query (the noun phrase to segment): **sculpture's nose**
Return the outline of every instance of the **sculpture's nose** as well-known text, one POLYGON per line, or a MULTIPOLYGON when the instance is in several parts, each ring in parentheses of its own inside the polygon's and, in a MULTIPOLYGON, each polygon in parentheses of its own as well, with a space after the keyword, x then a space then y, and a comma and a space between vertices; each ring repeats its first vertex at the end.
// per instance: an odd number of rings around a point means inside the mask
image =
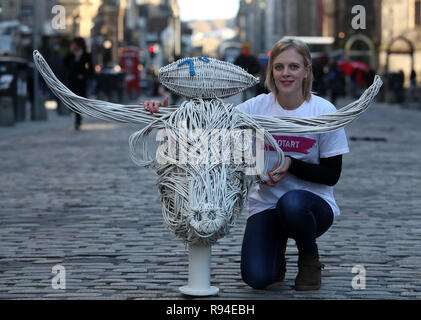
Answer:
POLYGON ((191 208, 189 216, 189 224, 200 234, 207 235, 212 234, 221 230, 226 224, 226 216, 222 210, 222 208, 220 208, 211 203, 204 203, 195 208, 191 208))

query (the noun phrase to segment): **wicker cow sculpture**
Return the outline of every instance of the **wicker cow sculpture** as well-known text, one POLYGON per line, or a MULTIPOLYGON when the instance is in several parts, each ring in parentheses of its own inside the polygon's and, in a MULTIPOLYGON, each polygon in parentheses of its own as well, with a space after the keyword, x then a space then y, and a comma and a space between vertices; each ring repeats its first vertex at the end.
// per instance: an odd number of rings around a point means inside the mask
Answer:
POLYGON ((231 104, 225 104, 222 99, 236 94, 258 83, 258 79, 249 74, 238 66, 215 59, 204 57, 184 58, 159 69, 159 80, 165 87, 187 99, 179 106, 161 108, 159 114, 152 114, 137 105, 123 105, 80 97, 73 93, 57 79, 39 52, 34 50, 34 60, 37 68, 50 88, 67 107, 78 113, 105 120, 142 124, 147 124, 143 129, 131 135, 129 141, 131 158, 137 165, 155 168, 158 175, 157 183, 164 218, 170 230, 191 246, 210 246, 228 233, 236 218, 241 212, 250 187, 258 180, 267 178, 265 164, 257 164, 259 157, 259 145, 265 144, 272 146, 278 156, 277 167, 282 168, 284 160, 284 155, 272 135, 277 134, 302 134, 331 132, 342 128, 362 114, 369 106, 382 84, 380 77, 376 76, 373 83, 358 100, 342 108, 335 113, 309 118, 279 117, 270 117, 245 114, 239 111, 231 104), (161 142, 154 158, 148 154, 147 138, 154 129, 158 130, 157 139, 161 142), (253 170, 253 164, 255 168, 260 166, 260 170, 253 170), (254 159, 254 163, 246 160, 254 159))

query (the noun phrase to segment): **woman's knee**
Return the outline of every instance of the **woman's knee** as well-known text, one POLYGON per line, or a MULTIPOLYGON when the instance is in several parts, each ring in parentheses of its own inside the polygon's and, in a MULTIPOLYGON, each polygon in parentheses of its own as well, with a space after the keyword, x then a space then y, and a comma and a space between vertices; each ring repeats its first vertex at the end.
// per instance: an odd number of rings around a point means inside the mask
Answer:
POLYGON ((271 280, 262 269, 252 268, 250 268, 246 269, 242 268, 241 273, 242 279, 246 284, 255 289, 263 289, 268 286, 271 282, 271 280))
POLYGON ((301 213, 306 212, 305 199, 305 190, 292 190, 285 193, 278 201, 276 207, 282 215, 286 215, 284 214, 295 216, 301 213))
POLYGON ((304 227, 308 226, 314 222, 314 218, 311 213, 309 209, 305 199, 306 195, 304 190, 294 190, 286 193, 279 199, 277 204, 277 208, 279 212, 279 219, 285 230, 286 229, 290 232, 296 233, 304 227))

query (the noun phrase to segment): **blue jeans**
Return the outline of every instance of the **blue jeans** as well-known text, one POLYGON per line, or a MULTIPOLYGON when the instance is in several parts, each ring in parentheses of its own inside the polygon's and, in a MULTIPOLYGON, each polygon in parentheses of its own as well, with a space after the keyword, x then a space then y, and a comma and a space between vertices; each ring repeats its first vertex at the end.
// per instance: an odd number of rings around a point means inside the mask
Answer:
POLYGON ((281 258, 283 254, 283 248, 288 238, 293 238, 296 242, 299 254, 310 254, 319 252, 315 239, 326 232, 333 223, 334 214, 329 204, 323 199, 314 193, 303 190, 293 190, 284 194, 278 201, 275 209, 269 209, 253 215, 248 218, 244 235, 241 253, 241 271, 243 280, 253 288, 261 289, 278 280, 280 270, 281 258))

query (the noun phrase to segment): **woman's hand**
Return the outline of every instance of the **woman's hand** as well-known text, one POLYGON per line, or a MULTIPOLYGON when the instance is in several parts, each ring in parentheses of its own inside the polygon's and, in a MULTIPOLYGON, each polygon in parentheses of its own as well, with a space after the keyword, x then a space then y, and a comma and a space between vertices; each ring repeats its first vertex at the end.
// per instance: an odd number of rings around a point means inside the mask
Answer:
POLYGON ((144 101, 143 105, 145 110, 149 110, 151 114, 160 112, 159 111, 159 107, 165 106, 166 108, 168 105, 168 98, 165 98, 164 102, 162 103, 159 101, 144 101))
POLYGON ((272 187, 276 185, 277 181, 278 182, 284 177, 288 170, 291 165, 291 159, 288 155, 287 157, 286 155, 284 165, 280 170, 279 173, 275 176, 274 170, 276 169, 276 163, 274 166, 268 173, 269 177, 269 180, 262 181, 262 183, 272 187))

